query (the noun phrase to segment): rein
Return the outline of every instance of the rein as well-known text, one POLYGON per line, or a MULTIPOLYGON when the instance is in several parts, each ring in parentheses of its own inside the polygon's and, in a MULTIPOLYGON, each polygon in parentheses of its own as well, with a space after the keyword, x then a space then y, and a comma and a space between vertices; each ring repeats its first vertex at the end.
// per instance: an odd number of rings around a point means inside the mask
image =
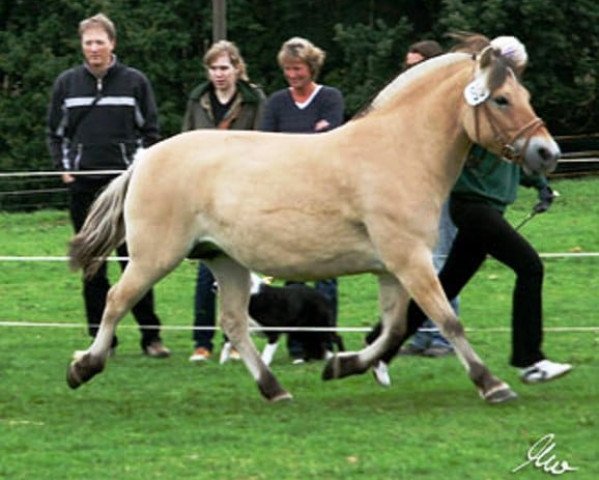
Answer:
POLYGON ((481 108, 490 126, 496 141, 501 146, 501 155, 505 158, 519 165, 523 164, 524 160, 524 155, 529 145, 530 140, 536 131, 545 125, 541 118, 536 117, 519 129, 510 138, 506 133, 507 129, 502 125, 492 113, 488 105, 488 99, 481 104, 474 106, 475 126, 475 132, 478 144, 480 137, 479 133, 480 129, 479 123, 480 119, 479 113, 481 108), (522 137, 526 138, 523 148, 519 151, 515 146, 515 142, 522 137))

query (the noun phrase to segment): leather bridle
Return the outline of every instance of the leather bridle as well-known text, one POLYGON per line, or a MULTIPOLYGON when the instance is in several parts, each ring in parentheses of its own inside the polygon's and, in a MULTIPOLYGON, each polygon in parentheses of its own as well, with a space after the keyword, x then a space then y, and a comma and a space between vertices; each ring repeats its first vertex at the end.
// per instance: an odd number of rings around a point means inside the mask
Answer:
POLYGON ((474 106, 475 132, 477 143, 479 143, 480 137, 479 133, 480 129, 479 123, 480 117, 479 113, 481 109, 487 120, 493 133, 495 141, 499 144, 502 156, 508 160, 520 165, 524 163, 524 157, 532 137, 538 129, 545 125, 541 118, 536 117, 519 129, 511 136, 507 135, 508 129, 497 118, 492 112, 488 105, 488 102, 491 96, 479 105, 474 106), (515 144, 520 138, 525 138, 524 146, 520 149, 516 148, 515 144))

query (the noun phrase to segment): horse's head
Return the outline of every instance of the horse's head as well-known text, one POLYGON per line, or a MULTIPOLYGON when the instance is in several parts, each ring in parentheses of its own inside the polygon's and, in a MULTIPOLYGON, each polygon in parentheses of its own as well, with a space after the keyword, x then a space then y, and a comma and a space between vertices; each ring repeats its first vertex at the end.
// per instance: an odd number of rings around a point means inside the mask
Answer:
POLYGON ((492 152, 522 165, 526 172, 545 173, 553 171, 561 154, 559 147, 529 103, 530 94, 520 83, 509 60, 490 46, 477 56, 473 79, 465 88, 464 97, 472 114, 465 117, 464 127, 471 140, 492 152))

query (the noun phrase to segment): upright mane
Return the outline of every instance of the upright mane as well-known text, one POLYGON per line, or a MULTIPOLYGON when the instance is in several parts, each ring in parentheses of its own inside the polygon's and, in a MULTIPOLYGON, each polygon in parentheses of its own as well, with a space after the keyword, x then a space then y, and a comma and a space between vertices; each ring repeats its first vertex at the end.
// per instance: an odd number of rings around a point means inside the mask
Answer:
MULTIPOLYGON (((380 91, 369 104, 354 116, 354 120, 361 117, 386 105, 398 92, 419 80, 433 70, 457 63, 467 58, 474 58, 476 54, 463 52, 451 52, 428 60, 419 64, 400 74, 380 91)), ((494 59, 487 80, 487 86, 491 92, 502 86, 509 74, 514 75, 514 63, 507 58, 503 56, 496 50, 494 50, 494 59)))
POLYGON ((389 100, 395 96, 398 91, 418 80, 431 71, 440 68, 444 66, 453 64, 463 60, 470 56, 463 53, 449 53, 436 57, 432 58, 417 65, 404 72, 399 75, 378 93, 364 111, 366 113, 379 108, 386 104, 389 100))

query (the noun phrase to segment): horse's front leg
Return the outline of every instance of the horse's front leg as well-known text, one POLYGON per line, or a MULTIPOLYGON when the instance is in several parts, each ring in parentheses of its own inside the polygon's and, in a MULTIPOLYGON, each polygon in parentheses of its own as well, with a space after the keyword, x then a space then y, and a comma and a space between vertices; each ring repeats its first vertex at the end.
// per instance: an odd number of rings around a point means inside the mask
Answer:
POLYGON ((414 300, 422 310, 439 328, 441 332, 453 345, 459 359, 465 368, 470 378, 477 388, 482 398, 491 403, 501 403, 516 398, 516 393, 504 382, 494 376, 473 349, 466 337, 464 329, 445 295, 431 262, 427 260, 429 255, 425 252, 411 263, 411 268, 401 272, 401 279, 414 300))
POLYGON ((250 279, 249 270, 239 264, 227 256, 204 262, 210 268, 217 280, 219 289, 220 322, 223 330, 240 355, 246 366, 255 380, 262 395, 269 401, 277 401, 292 398, 290 394, 282 388, 276 378, 262 359, 249 335, 249 322, 248 309, 250 294, 250 279))
POLYGON ((366 372, 388 349, 393 347, 405 335, 406 327, 405 317, 409 298, 406 292, 395 276, 388 274, 380 274, 379 279, 379 304, 383 327, 381 333, 374 342, 358 352, 346 352, 337 354, 329 360, 323 372, 323 379, 328 380, 366 372))

